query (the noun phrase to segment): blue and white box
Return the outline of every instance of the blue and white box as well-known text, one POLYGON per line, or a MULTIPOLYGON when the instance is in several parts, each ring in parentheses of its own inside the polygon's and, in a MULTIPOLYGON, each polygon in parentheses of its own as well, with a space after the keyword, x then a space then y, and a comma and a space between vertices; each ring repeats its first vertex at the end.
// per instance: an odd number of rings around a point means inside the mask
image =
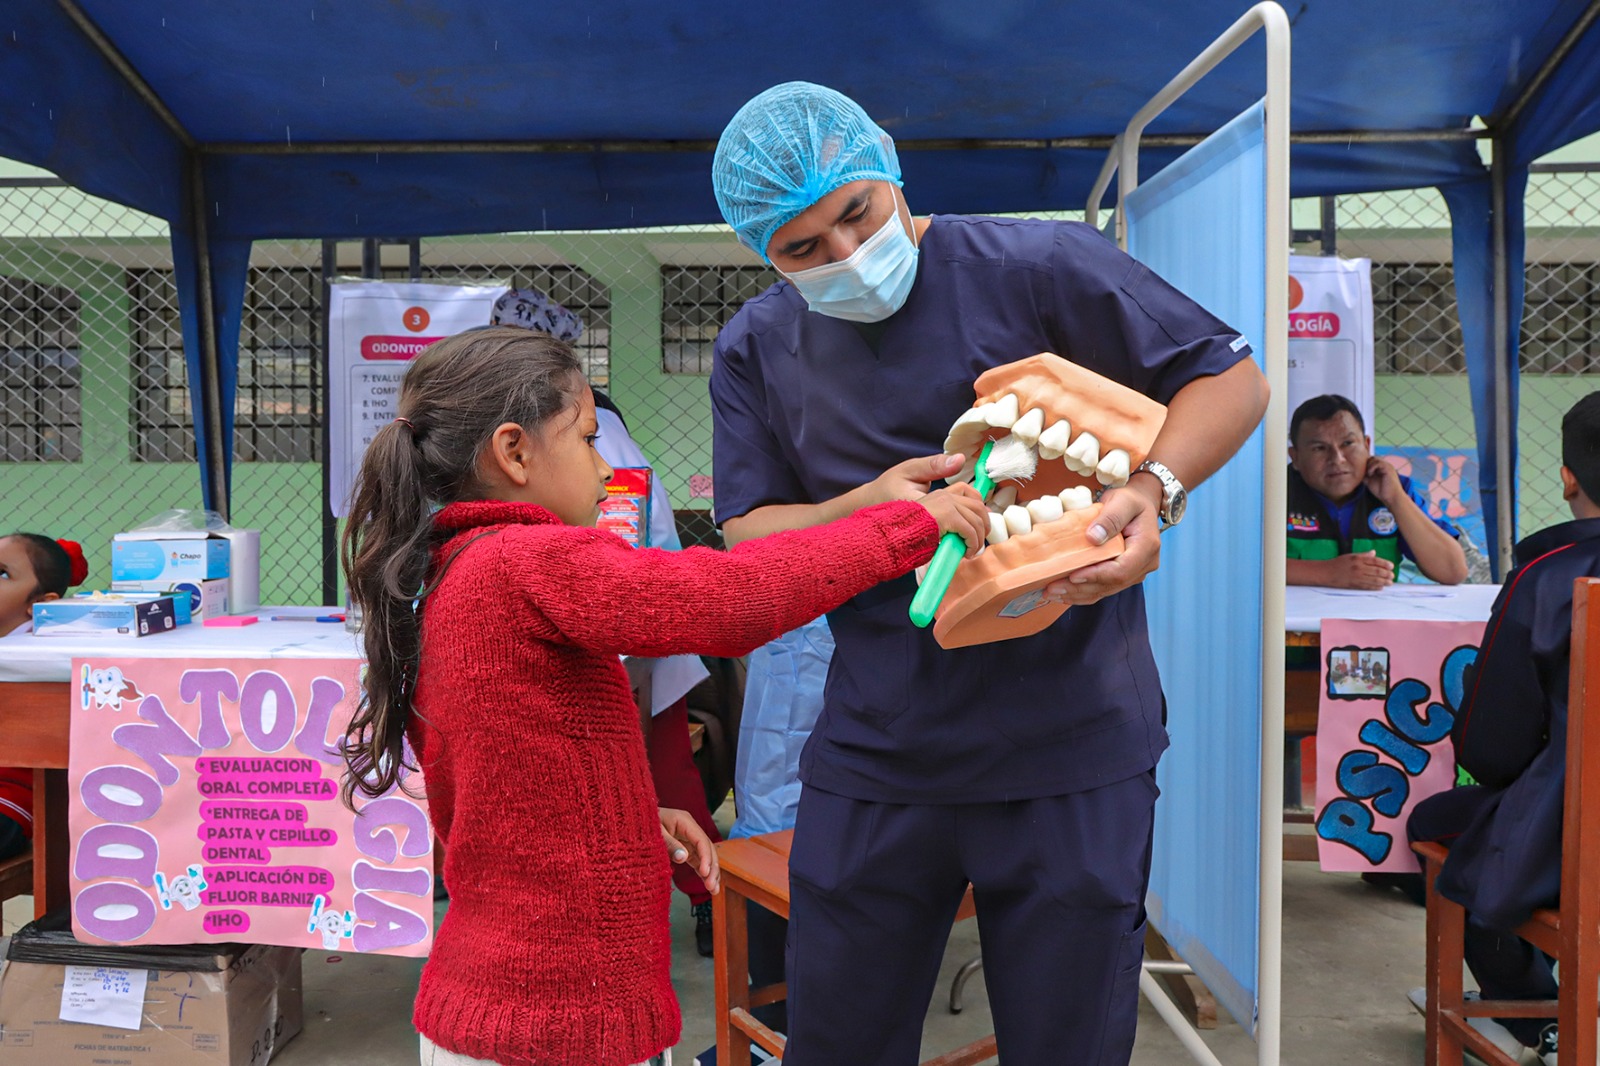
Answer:
POLYGON ((168 532, 131 532, 115 534, 112 547, 112 581, 114 590, 131 590, 134 582, 146 588, 158 587, 163 589, 181 582, 198 582, 228 578, 230 574, 230 542, 220 535, 203 533, 175 534, 168 532))
POLYGON ((178 624, 175 599, 171 596, 101 594, 97 596, 77 596, 33 604, 32 611, 34 636, 42 637, 142 637, 175 630, 178 624))

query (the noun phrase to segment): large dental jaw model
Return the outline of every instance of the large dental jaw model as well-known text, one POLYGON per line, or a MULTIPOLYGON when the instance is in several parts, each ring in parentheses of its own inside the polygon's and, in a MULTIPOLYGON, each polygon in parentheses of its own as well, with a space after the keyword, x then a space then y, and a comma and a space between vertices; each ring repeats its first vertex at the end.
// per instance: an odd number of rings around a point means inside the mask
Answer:
POLYGON ((941 646, 948 649, 1032 635, 1049 626, 1067 610, 1066 605, 1044 602, 1043 588, 1078 569, 1120 555, 1125 547, 1120 533, 1097 547, 1085 535, 1103 508, 1093 497, 1103 488, 1121 486, 1145 458, 1164 422, 1166 407, 1134 391, 1057 356, 1045 353, 986 371, 974 384, 978 402, 956 421, 945 444, 946 453, 968 455, 968 464, 959 479, 969 479, 984 442, 1011 434, 1037 446, 1040 462, 1032 480, 999 484, 990 499, 990 532, 986 551, 961 563, 938 612, 933 634, 941 646))

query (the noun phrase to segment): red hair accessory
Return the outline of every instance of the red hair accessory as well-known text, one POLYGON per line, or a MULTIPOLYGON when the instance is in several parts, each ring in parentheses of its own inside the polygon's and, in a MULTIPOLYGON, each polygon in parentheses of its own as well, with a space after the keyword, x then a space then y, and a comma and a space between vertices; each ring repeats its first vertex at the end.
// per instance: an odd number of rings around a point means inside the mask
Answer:
POLYGON ((74 541, 62 539, 57 539, 56 543, 66 552, 70 561, 70 586, 81 585, 88 575, 88 568, 86 558, 80 544, 74 541))

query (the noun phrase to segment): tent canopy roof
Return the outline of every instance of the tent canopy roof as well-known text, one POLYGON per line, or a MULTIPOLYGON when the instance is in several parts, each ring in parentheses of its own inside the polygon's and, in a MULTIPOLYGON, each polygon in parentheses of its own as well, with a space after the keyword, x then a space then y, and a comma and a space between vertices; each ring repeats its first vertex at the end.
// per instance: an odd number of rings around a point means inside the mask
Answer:
MULTIPOLYGON (((0 15, 0 76, 10 88, 0 119, 0 153, 48 168, 82 188, 171 219, 182 213, 185 148, 199 145, 217 237, 394 235, 613 227, 717 221, 705 150, 741 102, 772 83, 803 77, 850 93, 903 144, 908 196, 917 210, 984 211, 1081 207, 1105 149, 1048 147, 918 149, 918 140, 1107 137, 1244 9, 1240 0, 1129 0, 1116 9, 1075 0, 928 0, 914 5, 728 4, 713 0, 644 4, 629 0, 535 6, 503 0, 305 0, 264 6, 173 0, 154 5, 102 0, 22 0, 0 15), (689 151, 629 150, 619 144, 554 151, 366 151, 326 154, 327 145, 565 142, 702 142, 689 151), (99 34, 160 103, 143 100, 96 45, 99 34)), ((1315 0, 1288 4, 1295 34, 1293 122, 1297 131, 1462 130, 1475 115, 1495 116, 1515 101, 1589 0, 1315 0)), ((1295 153, 1296 192, 1303 194, 1449 183, 1482 173, 1473 143, 1463 140, 1300 146, 1295 153)), ((1257 40, 1152 125, 1151 133, 1209 133, 1259 96, 1263 61, 1257 40)), ((1600 128, 1600 108, 1580 105, 1518 150, 1540 152, 1600 128)), ((1564 68, 1599 67, 1600 33, 1587 34, 1564 68)), ((1568 78, 1549 91, 1586 103, 1589 83, 1568 78)))

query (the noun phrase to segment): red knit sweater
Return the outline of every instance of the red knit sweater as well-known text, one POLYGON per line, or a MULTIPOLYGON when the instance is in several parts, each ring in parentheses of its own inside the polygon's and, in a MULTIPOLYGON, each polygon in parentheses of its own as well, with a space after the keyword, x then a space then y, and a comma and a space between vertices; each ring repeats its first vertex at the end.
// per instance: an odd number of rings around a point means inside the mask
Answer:
POLYGON ((450 505, 434 521, 450 538, 435 557, 435 566, 477 535, 494 530, 458 555, 422 611, 422 658, 410 738, 423 766, 435 829, 445 846, 445 877, 452 899, 421 978, 414 1014, 416 1029, 445 1049, 514 1066, 625 1066, 645 1060, 677 1042, 681 1019, 670 982, 669 873, 636 705, 619 655, 662 656, 683 652, 735 657, 928 560, 939 538, 927 510, 909 502, 880 505, 833 524, 741 544, 730 552, 636 550, 612 534, 560 524, 549 512, 531 505, 486 501, 450 505))

